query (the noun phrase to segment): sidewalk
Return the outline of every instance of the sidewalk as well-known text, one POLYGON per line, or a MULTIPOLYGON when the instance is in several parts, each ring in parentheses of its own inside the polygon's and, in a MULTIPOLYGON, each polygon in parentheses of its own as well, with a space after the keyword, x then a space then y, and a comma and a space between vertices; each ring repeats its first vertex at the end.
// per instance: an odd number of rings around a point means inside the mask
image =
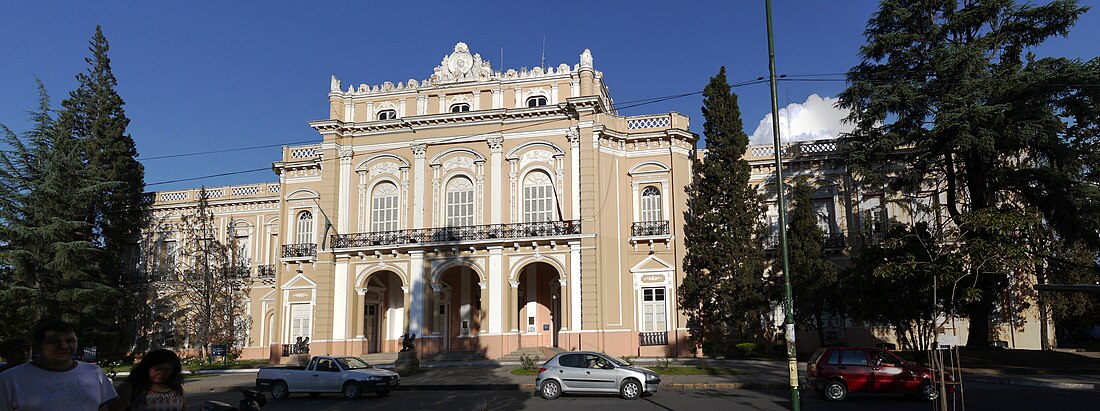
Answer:
MULTIPOLYGON (((475 362, 422 363, 421 371, 414 375, 402 377, 399 390, 515 390, 534 391, 534 376, 517 376, 509 373, 520 364, 500 364, 490 361, 475 362)), ((673 359, 672 365, 693 365, 704 363, 711 367, 731 368, 738 371, 738 375, 662 375, 661 390, 729 389, 786 389, 788 378, 786 363, 782 361, 673 359)), ((971 382, 1081 390, 1096 390, 1100 385, 1100 373, 1081 375, 1036 374, 1032 375, 1004 374, 994 374, 984 369, 963 369, 963 382, 971 382)), ((221 392, 254 386, 256 369, 223 371, 211 370, 200 372, 201 377, 187 380, 184 387, 186 393, 221 392)), ((656 359, 642 359, 636 361, 636 365, 652 368, 656 359)), ((800 363, 800 380, 804 382, 806 373, 805 363, 800 363)), ((382 364, 379 368, 393 368, 382 364)))

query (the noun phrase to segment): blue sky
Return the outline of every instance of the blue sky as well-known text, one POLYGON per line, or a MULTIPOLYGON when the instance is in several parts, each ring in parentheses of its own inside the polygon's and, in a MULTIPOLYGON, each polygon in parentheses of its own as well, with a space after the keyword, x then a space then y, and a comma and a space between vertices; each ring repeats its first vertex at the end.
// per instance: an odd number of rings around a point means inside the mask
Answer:
MULTIPOLYGON (((267 167, 281 155, 279 147, 164 159, 149 158, 175 154, 320 140, 306 122, 326 117, 329 76, 334 74, 346 84, 372 84, 425 79, 459 40, 501 69, 539 66, 545 36, 546 65, 576 64, 583 49, 591 48, 597 70, 602 71, 617 103, 701 90, 723 64, 732 84, 768 75, 764 1, 663 2, 633 1, 471 2, 260 2, 219 1, 9 2, 0 17, 0 122, 19 132, 29 127, 25 111, 36 106, 35 76, 41 77, 56 106, 77 85, 74 76, 86 68, 87 45, 97 23, 102 25, 111 45, 112 64, 146 174, 148 189, 157 191, 277 180, 275 174, 266 171, 159 185, 165 181, 267 167)), ((773 7, 778 72, 793 75, 842 73, 856 63, 866 21, 878 4, 873 1, 777 1, 773 7)), ((831 100, 844 86, 843 82, 780 82, 780 106, 794 103, 795 120, 786 128, 796 134, 831 129, 838 114, 828 113, 831 100)), ((1084 15, 1068 38, 1049 41, 1037 54, 1083 58, 1100 56, 1100 0, 1081 2, 1096 9, 1084 15)), ((746 132, 752 134, 771 109, 766 83, 737 88, 746 132)), ((702 132, 701 99, 698 95, 622 110, 627 115, 675 111, 690 115, 693 132, 702 132)))

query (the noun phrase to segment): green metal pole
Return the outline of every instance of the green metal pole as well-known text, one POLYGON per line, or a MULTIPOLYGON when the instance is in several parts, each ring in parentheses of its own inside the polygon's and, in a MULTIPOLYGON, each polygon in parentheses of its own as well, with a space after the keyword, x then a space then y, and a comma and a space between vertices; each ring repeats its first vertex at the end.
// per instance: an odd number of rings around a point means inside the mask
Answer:
POLYGON ((779 221, 780 245, 782 261, 785 295, 785 318, 784 322, 789 374, 789 382, 791 398, 791 410, 800 411, 800 401, 798 387, 798 374, 797 355, 794 320, 793 315, 793 303, 788 256, 785 193, 785 186, 782 171, 778 99, 777 94, 777 86, 771 5, 771 0, 765 0, 766 7, 771 97, 773 142, 776 172, 779 221))

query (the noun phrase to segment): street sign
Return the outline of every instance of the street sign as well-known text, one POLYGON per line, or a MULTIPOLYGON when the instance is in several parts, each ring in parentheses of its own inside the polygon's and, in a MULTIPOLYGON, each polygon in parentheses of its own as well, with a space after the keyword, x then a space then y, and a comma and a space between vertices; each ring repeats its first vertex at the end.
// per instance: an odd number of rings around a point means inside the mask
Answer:
POLYGON ((227 352, 227 345, 211 345, 210 356, 226 356, 227 352))

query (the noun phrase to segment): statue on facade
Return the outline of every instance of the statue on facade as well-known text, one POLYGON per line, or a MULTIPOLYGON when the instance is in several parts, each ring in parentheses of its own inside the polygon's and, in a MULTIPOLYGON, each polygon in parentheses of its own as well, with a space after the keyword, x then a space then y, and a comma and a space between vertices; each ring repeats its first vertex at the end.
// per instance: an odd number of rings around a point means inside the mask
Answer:
POLYGON ((402 347, 401 352, 409 351, 415 351, 415 347, 414 343, 416 336, 415 334, 404 333, 406 334, 402 334, 401 339, 402 347))

